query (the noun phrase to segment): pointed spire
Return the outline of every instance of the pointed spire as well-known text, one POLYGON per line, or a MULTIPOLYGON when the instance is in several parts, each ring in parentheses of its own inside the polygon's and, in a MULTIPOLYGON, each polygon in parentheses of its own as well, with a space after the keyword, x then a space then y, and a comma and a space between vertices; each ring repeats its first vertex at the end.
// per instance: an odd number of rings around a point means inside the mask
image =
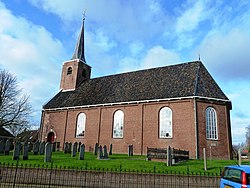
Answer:
POLYGON ((71 59, 71 60, 75 59, 79 59, 83 61, 83 62, 87 62, 85 61, 84 50, 84 26, 85 16, 85 12, 83 16, 83 21, 80 33, 78 39, 75 49, 74 53, 71 59))

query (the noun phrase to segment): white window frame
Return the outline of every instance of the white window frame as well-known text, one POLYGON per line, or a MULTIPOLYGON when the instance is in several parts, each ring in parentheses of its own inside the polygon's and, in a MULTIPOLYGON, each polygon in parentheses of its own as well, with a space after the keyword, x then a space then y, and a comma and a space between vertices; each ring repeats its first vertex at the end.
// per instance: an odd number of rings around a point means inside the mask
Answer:
POLYGON ((82 112, 78 114, 77 118, 76 133, 76 138, 83 138, 85 136, 86 120, 86 114, 82 112))
POLYGON ((119 110, 115 111, 113 118, 113 138, 123 138, 124 124, 124 112, 122 110, 119 110))
POLYGON ((218 132, 217 119, 217 115, 216 110, 212 107, 208 107, 206 110, 206 138, 212 140, 218 140, 218 132))
POLYGON ((172 110, 168 107, 164 107, 160 109, 159 114, 159 138, 173 138, 173 133, 172 116, 172 110))

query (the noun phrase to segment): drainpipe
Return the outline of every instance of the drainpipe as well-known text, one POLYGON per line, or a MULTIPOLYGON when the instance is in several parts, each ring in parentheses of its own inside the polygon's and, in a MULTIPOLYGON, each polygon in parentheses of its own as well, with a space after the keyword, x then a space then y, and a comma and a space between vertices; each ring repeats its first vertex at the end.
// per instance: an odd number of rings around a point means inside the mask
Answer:
POLYGON ((98 134, 98 141, 97 142, 99 146, 100 143, 100 129, 101 125, 102 111, 102 107, 100 107, 99 121, 98 134))
POLYGON ((65 128, 64 134, 63 145, 62 147, 64 148, 65 141, 66 137, 67 126, 68 118, 68 109, 66 112, 65 128))
POLYGON ((200 158, 199 157, 199 149, 198 144, 199 146, 198 129, 197 114, 197 104, 195 96, 194 98, 194 119, 195 131, 196 145, 196 159, 200 158))
POLYGON ((44 112, 42 109, 42 112, 40 122, 40 128, 39 132, 40 130, 39 137, 40 138, 38 138, 41 142, 43 137, 43 133, 44 119, 44 112))
POLYGON ((144 120, 143 122, 144 114, 144 104, 142 104, 142 116, 141 121, 142 129, 141 134, 142 132, 141 143, 141 155, 143 155, 143 141, 144 143, 143 135, 144 137, 143 132, 143 128, 144 120))

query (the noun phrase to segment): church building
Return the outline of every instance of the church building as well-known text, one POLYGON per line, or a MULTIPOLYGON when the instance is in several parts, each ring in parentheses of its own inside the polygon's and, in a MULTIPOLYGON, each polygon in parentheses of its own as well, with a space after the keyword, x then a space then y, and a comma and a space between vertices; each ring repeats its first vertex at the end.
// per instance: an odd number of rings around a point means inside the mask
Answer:
POLYGON ((113 145, 113 153, 128 153, 128 145, 133 145, 134 154, 142 155, 146 155, 147 151, 147 147, 156 148, 166 148, 169 146, 184 150, 188 150, 191 158, 198 159, 203 158, 203 148, 206 148, 207 154, 215 159, 231 159, 232 144, 230 118, 231 102, 223 92, 209 73, 201 61, 195 61, 168 66, 130 72, 94 78, 91 78, 91 67, 86 63, 84 55, 84 23, 83 23, 74 53, 71 59, 63 63, 60 87, 60 91, 48 102, 43 107, 41 120, 40 135, 40 141, 59 142, 62 150, 65 142, 73 142, 84 143, 87 151, 92 151, 96 142, 100 145, 113 145))

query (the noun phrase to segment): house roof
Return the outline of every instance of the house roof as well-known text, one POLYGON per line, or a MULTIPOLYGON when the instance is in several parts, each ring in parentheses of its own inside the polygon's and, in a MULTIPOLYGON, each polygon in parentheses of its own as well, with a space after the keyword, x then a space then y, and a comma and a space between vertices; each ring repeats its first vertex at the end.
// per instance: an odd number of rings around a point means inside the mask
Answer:
POLYGON ((119 74, 96 78, 84 81, 80 86, 73 91, 61 91, 51 99, 48 103, 43 106, 43 109, 49 109, 80 106, 126 102, 148 100, 173 98, 197 96, 224 100, 228 100, 228 99, 204 66, 200 61, 195 61, 186 63, 137 71, 119 74))
POLYGON ((17 135, 17 139, 22 142, 34 142, 38 140, 38 138, 39 130, 24 130, 24 131, 17 135))
POLYGON ((7 138, 13 138, 14 136, 8 131, 4 128, 0 126, 0 137, 7 138))

